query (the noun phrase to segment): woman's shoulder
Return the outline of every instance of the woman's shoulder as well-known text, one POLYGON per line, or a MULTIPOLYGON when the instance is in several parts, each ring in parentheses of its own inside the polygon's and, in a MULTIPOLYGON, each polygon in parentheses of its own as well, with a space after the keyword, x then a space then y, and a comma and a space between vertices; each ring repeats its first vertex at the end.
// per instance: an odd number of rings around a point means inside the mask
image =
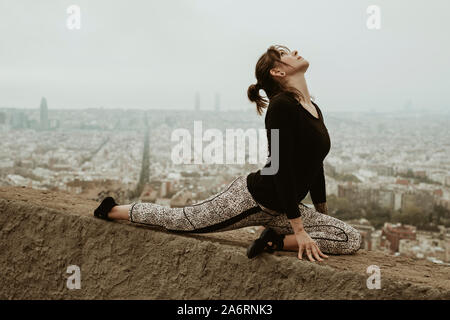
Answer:
POLYGON ((270 109, 271 112, 275 111, 287 110, 295 112, 299 110, 297 105, 297 101, 293 96, 286 92, 281 92, 270 99, 268 109, 268 113, 270 109))
POLYGON ((297 126, 299 121, 304 118, 304 116, 301 111, 300 106, 296 103, 296 99, 283 93, 273 97, 270 101, 265 118, 266 126, 270 127, 274 125, 279 126, 282 124, 294 123, 295 122, 297 126))

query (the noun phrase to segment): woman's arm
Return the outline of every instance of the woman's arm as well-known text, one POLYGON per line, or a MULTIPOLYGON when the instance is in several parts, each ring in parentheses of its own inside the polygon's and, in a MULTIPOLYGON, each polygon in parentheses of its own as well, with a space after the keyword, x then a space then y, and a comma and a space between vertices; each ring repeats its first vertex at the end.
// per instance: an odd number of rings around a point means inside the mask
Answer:
POLYGON ((290 102, 284 99, 277 99, 272 101, 267 115, 268 119, 267 126, 268 129, 279 129, 278 141, 271 141, 272 146, 278 142, 278 171, 273 175, 273 179, 277 196, 280 202, 282 211, 285 213, 288 219, 293 219, 301 216, 297 200, 298 197, 296 188, 295 173, 299 170, 305 170, 303 163, 298 163, 295 159, 294 150, 300 147, 298 145, 302 141, 295 141, 297 131, 301 129, 297 127, 298 123, 294 121, 298 116, 299 109, 290 102))
POLYGON ((310 195, 314 205, 316 211, 320 212, 324 214, 328 214, 328 210, 326 202, 326 188, 324 171, 323 167, 323 163, 322 163, 316 178, 310 189, 310 195))
POLYGON ((325 202, 321 203, 314 203, 315 210, 319 212, 324 214, 328 214, 328 210, 327 203, 325 202))

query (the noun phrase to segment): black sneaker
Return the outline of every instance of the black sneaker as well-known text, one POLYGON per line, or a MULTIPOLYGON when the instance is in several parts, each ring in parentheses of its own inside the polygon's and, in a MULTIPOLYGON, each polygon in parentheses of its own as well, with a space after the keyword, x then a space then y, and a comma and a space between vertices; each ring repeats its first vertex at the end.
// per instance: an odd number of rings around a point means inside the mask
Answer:
POLYGON ((114 220, 109 218, 108 219, 108 214, 114 206, 118 205, 112 197, 106 197, 101 203, 94 211, 94 216, 98 218, 110 221, 114 220))
POLYGON ((265 251, 272 253, 276 250, 280 251, 283 247, 284 243, 283 242, 285 235, 279 234, 271 228, 266 228, 261 234, 259 238, 254 241, 247 249, 247 255, 250 259, 255 257, 261 253, 265 251), (272 245, 268 245, 268 242, 272 242, 272 245))

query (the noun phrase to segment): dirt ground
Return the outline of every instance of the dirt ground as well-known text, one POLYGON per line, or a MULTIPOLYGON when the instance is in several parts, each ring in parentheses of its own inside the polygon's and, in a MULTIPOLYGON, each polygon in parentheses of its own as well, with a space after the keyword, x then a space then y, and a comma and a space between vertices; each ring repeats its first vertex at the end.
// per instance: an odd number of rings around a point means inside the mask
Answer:
MULTIPOLYGON (((369 265, 377 265, 381 270, 382 279, 383 283, 396 282, 411 285, 426 286, 446 292, 450 290, 450 270, 448 266, 437 265, 425 260, 420 260, 399 256, 395 257, 372 251, 359 250, 356 254, 352 255, 331 256, 323 262, 309 262, 307 263, 331 267, 337 271, 351 272, 367 278, 366 270, 369 265)), ((27 187, 0 187, 0 199, 17 202, 28 203, 33 206, 49 208, 59 212, 63 212, 92 218, 92 212, 99 204, 95 201, 65 192, 57 192, 32 189, 27 187)), ((175 235, 173 237, 200 239, 220 245, 221 244, 234 247, 245 252, 245 248, 258 236, 261 230, 255 227, 250 227, 237 230, 216 233, 175 235)), ((108 222, 95 219, 97 223, 112 224, 116 227, 122 224, 141 230, 152 230, 147 227, 123 222, 108 222)), ((276 252, 271 256, 278 256, 282 259, 288 258, 290 263, 297 261, 296 252, 276 252)))

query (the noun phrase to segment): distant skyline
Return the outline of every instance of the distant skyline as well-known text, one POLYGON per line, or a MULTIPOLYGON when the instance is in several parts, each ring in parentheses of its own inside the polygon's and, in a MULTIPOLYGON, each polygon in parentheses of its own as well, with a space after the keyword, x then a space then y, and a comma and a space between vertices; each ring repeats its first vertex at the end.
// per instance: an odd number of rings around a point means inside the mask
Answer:
POLYGON ((348 0, 344 2, 329 0, 256 1, 196 0, 155 1, 59 0, 0 0, 0 108, 39 108, 42 96, 48 100, 48 109, 81 108, 167 109, 194 109, 198 99, 201 110, 213 110, 219 100, 221 110, 254 108, 246 96, 248 86, 256 82, 254 71, 258 58, 271 44, 283 44, 297 51, 311 63, 306 76, 309 89, 324 112, 367 110, 383 111, 413 109, 450 110, 450 99, 447 94, 450 71, 450 44, 448 39, 450 2, 446 0, 423 1, 391 0, 348 0), (381 30, 369 30, 365 24, 370 15, 365 11, 372 4, 381 8, 381 30), (81 30, 69 30, 66 25, 69 14, 65 11, 72 4, 81 8, 81 30))

